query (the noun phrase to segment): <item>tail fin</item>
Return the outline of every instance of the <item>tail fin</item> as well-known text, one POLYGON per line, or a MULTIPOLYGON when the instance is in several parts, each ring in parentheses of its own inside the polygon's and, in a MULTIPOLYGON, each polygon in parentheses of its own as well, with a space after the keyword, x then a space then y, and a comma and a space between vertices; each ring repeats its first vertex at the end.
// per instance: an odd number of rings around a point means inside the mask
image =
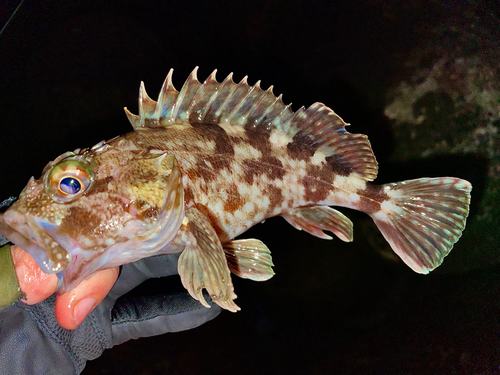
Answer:
POLYGON ((469 209, 471 184, 463 179, 443 177, 445 178, 424 178, 383 185, 382 189, 389 198, 382 203, 379 211, 371 215, 377 226, 398 256, 410 267, 416 272, 426 274, 438 267, 460 237, 464 228, 469 209))

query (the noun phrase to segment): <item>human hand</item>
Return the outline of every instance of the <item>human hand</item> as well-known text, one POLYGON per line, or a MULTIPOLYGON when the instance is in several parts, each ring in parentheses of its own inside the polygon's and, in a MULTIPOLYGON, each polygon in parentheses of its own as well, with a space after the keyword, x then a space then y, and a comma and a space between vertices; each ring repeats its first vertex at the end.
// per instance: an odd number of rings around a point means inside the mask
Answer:
MULTIPOLYGON (((75 329, 85 318, 106 296, 116 282, 119 272, 119 267, 99 271, 89 278, 80 283, 77 287, 63 294, 57 295, 55 305, 55 314, 59 323, 63 328, 70 329, 75 329)), ((29 305, 34 305, 48 298, 57 291, 58 283, 58 277, 54 274, 45 274, 32 257, 18 246, 13 245, 11 248, 12 256, 20 288, 25 295, 23 302, 29 305)))
POLYGON ((57 289, 57 276, 43 274, 32 258, 17 246, 12 251, 21 289, 27 294, 25 303, 17 302, 0 310, 0 361, 7 373, 19 372, 21 363, 23 373, 81 373, 87 360, 98 358, 105 349, 132 339, 191 329, 203 324, 217 316, 221 310, 219 306, 213 304, 209 296, 205 296, 211 308, 207 309, 185 292, 143 296, 126 295, 128 292, 149 278, 157 278, 177 274, 178 254, 155 256, 122 266, 119 278, 117 269, 100 271, 70 292, 56 296, 52 293, 57 289), (78 326, 78 312, 74 310, 85 297, 92 297, 98 302, 102 300, 78 326), (63 323, 67 327, 76 327, 72 330, 62 329, 63 323))

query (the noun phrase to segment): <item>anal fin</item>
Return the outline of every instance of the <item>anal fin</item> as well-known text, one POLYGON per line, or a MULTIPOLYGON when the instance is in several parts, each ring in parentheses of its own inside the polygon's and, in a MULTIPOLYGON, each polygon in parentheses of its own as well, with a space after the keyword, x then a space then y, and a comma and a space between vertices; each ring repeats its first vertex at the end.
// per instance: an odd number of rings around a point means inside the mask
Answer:
POLYGON ((246 278, 256 281, 265 281, 269 279, 274 275, 274 271, 272 269, 273 264, 270 252, 267 246, 261 241, 254 239, 245 239, 241 240, 237 240, 226 243, 223 246, 226 256, 229 268, 231 272, 242 278, 246 278))
POLYGON ((331 239, 333 238, 322 231, 327 230, 335 234, 337 237, 346 242, 351 242, 353 239, 353 224, 347 217, 338 211, 328 206, 314 206, 316 207, 299 208, 291 210, 286 214, 282 215, 289 223, 297 229, 305 231, 317 237, 324 239, 331 239))
POLYGON ((178 271, 183 285, 188 291, 191 296, 197 300, 204 306, 209 308, 210 306, 203 297, 202 290, 206 289, 214 302, 223 308, 233 312, 241 310, 233 301, 236 297, 231 278, 224 251, 217 235, 208 218, 195 208, 190 208, 186 213, 186 217, 189 221, 187 225, 189 241, 181 255, 178 262, 178 271))

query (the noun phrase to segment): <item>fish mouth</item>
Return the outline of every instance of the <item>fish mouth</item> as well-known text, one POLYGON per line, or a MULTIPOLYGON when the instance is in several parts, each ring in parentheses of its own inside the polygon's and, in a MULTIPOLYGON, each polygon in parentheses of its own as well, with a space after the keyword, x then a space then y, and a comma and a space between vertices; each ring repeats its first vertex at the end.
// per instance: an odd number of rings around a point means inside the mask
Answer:
POLYGON ((44 273, 50 274, 62 272, 70 263, 71 256, 43 227, 36 219, 28 215, 23 214, 12 208, 0 215, 0 233, 16 245, 20 247, 27 252, 33 257, 44 273))

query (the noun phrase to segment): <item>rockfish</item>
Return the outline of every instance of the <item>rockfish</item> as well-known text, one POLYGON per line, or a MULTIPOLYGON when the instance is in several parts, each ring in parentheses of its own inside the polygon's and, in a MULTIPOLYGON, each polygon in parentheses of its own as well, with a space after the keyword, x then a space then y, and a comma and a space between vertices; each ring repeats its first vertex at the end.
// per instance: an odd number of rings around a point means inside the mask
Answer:
POLYGON ((377 177, 378 165, 366 135, 347 133, 345 122, 332 110, 320 102, 295 112, 269 89, 261 90, 260 81, 250 87, 246 77, 236 85, 231 74, 221 83, 217 82, 214 71, 203 84, 197 80, 195 68, 179 92, 172 86, 172 69, 168 74, 157 101, 151 100, 141 82, 138 116, 125 109, 134 131, 88 148, 64 153, 46 166, 40 179, 31 178, 17 200, 0 218, 0 232, 32 255, 45 273, 57 273, 60 279, 59 292, 68 291, 98 270, 114 267, 158 254, 179 253, 178 270, 184 286, 193 297, 209 308, 201 290, 206 289, 214 302, 230 311, 238 311, 230 272, 244 278, 261 281, 273 277, 271 253, 261 241, 254 239, 232 240, 252 226, 274 216, 282 216, 293 226, 320 238, 331 239, 324 231, 329 231, 344 241, 353 241, 352 224, 347 217, 329 206, 342 206, 362 211, 370 215, 392 248, 406 264, 418 273, 427 273, 439 265, 462 234, 469 208, 471 183, 458 178, 422 178, 377 186, 370 183, 377 177))

